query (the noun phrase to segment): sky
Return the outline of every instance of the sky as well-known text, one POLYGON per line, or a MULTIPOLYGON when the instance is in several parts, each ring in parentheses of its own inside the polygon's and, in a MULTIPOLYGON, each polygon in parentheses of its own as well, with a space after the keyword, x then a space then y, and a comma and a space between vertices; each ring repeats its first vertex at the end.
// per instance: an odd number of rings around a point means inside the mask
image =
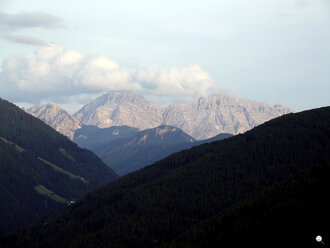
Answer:
POLYGON ((189 102, 200 96, 221 92, 225 92, 244 98, 274 104, 279 103, 296 111, 330 105, 330 0, 196 0, 192 1, 184 0, 74 0, 68 1, 28 0, 0 0, 0 97, 22 106, 42 105, 51 102, 57 103, 72 113, 95 98, 111 90, 125 89, 144 95, 146 99, 165 105, 177 102, 189 102))

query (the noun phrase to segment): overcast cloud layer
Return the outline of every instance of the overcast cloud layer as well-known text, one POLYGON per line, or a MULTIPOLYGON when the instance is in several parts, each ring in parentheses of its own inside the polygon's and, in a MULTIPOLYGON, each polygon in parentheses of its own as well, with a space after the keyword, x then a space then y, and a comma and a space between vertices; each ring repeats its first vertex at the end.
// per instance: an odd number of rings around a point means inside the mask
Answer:
POLYGON ((189 65, 181 67, 172 67, 164 68, 150 67, 142 68, 132 73, 120 67, 117 62, 103 55, 85 55, 78 51, 74 50, 67 50, 60 46, 55 44, 41 47, 36 52, 12 56, 4 60, 2 67, 2 77, 0 85, 2 96, 10 99, 16 102, 26 102, 34 104, 39 104, 46 101, 65 102, 67 98, 79 97, 81 95, 98 94, 113 90, 125 89, 140 93, 144 93, 153 96, 163 96, 177 98, 184 97, 189 100, 195 97, 206 95, 216 88, 215 84, 209 75, 199 65, 189 65))

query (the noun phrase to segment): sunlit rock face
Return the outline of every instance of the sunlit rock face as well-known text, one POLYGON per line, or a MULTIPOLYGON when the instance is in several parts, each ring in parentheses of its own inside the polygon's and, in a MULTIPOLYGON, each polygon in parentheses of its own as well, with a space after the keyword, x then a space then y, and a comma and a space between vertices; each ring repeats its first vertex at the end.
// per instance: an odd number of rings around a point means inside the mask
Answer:
POLYGON ((113 91, 98 98, 85 106, 74 115, 78 120, 87 125, 95 125, 101 128, 124 125, 138 128, 142 130, 156 127, 160 125, 170 125, 181 129, 196 139, 204 139, 212 137, 220 133, 230 133, 235 134, 242 133, 266 121, 290 112, 290 110, 279 105, 272 106, 267 104, 249 100, 242 99, 225 94, 216 94, 205 97, 201 97, 197 100, 187 104, 178 103, 166 107, 162 107, 152 102, 147 101, 141 96, 128 91, 113 91))
POLYGON ((25 111, 34 116, 40 119, 50 126, 54 128, 57 131, 68 137, 72 140, 75 132, 77 129, 81 128, 81 124, 80 121, 59 106, 51 103, 46 105, 40 106, 35 106, 25 110, 25 111))

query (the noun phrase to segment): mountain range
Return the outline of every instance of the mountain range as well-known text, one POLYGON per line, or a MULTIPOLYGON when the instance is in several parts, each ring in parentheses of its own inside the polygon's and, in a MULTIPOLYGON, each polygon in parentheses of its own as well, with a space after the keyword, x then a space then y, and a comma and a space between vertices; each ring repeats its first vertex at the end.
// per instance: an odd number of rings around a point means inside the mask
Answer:
POLYGON ((323 235, 325 244, 328 236, 329 204, 326 198, 330 191, 329 177, 330 179, 330 106, 276 118, 242 134, 223 140, 200 145, 174 154, 139 171, 132 173, 91 192, 56 219, 44 222, 32 227, 20 230, 3 237, 0 241, 4 247, 46 248, 59 247, 117 247, 144 248, 167 247, 280 247, 288 245, 292 247, 324 247, 315 241, 316 235, 323 235))
POLYGON ((71 115, 52 104, 45 106, 36 106, 25 111, 41 119, 58 131, 72 139, 75 131, 83 125, 93 125, 102 128, 106 128, 114 126, 127 126, 136 128, 143 130, 157 127, 163 125, 169 125, 181 129, 194 138, 198 140, 210 138, 222 133, 228 133, 235 134, 242 133, 264 122, 276 117, 289 113, 290 110, 279 105, 271 106, 267 104, 249 100, 242 99, 221 93, 200 98, 188 104, 176 103, 166 107, 162 107, 152 102, 145 100, 143 96, 135 94, 129 91, 112 91, 96 99, 83 107, 73 115, 71 115))
POLYGON ((80 199, 93 189, 118 178, 117 174, 103 163, 99 158, 90 151, 80 148, 66 137, 59 133, 38 119, 28 114, 16 106, 0 98, 0 179, 1 183, 0 192, 0 233, 7 232, 19 227, 35 223, 44 218, 53 217, 66 208, 71 202, 80 199))

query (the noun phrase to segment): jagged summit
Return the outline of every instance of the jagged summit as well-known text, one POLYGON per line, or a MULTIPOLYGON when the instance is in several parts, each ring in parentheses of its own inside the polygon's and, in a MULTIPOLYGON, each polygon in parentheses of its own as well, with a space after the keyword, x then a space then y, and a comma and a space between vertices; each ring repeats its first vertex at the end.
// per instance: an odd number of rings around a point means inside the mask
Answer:
POLYGON ((145 100, 144 97, 133 93, 129 91, 111 91, 86 105, 73 115, 83 123, 87 125, 95 125, 101 128, 124 125, 138 128, 142 130, 156 127, 162 125, 170 125, 181 129, 190 135, 197 139, 206 139, 214 136, 220 133, 230 133, 235 134, 244 132, 266 121, 290 112, 290 110, 279 105, 272 106, 267 104, 239 98, 222 93, 212 95, 200 98, 188 104, 177 103, 166 107, 162 107, 152 102, 145 100))
POLYGON ((220 133, 230 133, 235 134, 242 133, 273 118, 289 113, 291 111, 279 105, 272 106, 264 103, 243 99, 226 94, 220 93, 200 98, 188 104, 174 104, 166 108, 164 116, 164 123, 178 127, 194 137, 198 139, 204 139, 212 137, 220 133))
POLYGON ((107 94, 103 95, 85 106, 73 115, 83 123, 87 125, 95 125, 101 128, 104 128, 114 126, 120 126, 124 125, 144 129, 150 128, 161 125, 162 121, 163 108, 159 106, 155 103, 146 101, 143 96, 135 94, 129 91, 123 90, 125 91, 112 91, 107 94))
POLYGON ((235 134, 242 133, 269 120, 292 111, 278 104, 272 106, 268 104, 250 100, 243 99, 223 93, 215 94, 198 98, 198 99, 187 104, 180 103, 176 103, 166 107, 162 107, 155 103, 148 101, 142 96, 126 90, 111 91, 99 97, 83 107, 72 116, 56 104, 48 104, 44 106, 36 106, 25 111, 39 118, 58 131, 72 139, 75 131, 85 125, 92 125, 101 128, 106 128, 116 126, 127 126, 136 128, 143 130, 154 128, 163 125, 169 125, 181 129, 188 134, 198 140, 211 138, 220 133, 228 133, 235 134))

